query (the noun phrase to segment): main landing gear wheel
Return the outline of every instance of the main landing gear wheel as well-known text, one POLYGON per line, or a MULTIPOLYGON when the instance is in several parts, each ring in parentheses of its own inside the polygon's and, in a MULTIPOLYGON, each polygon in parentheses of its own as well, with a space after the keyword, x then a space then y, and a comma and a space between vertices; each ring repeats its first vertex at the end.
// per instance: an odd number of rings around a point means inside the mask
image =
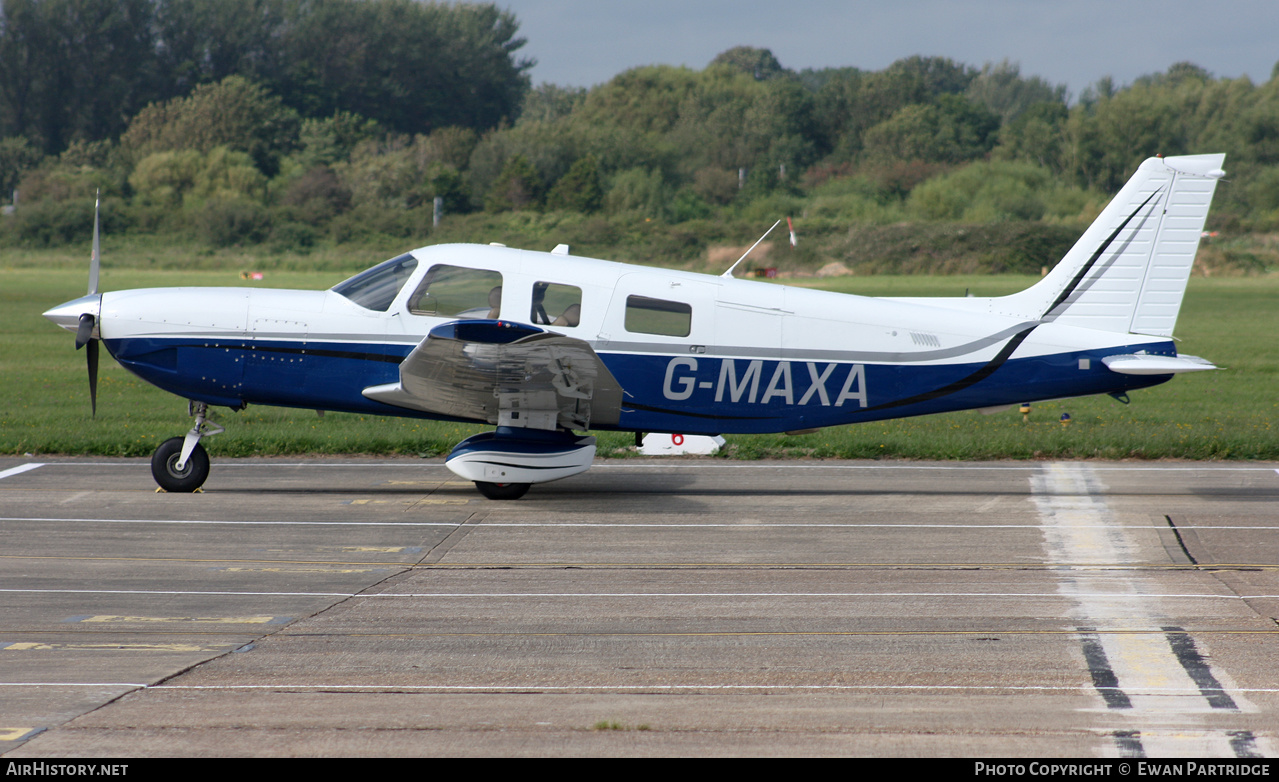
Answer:
POLYGON ((162 443, 153 454, 151 464, 153 477, 159 486, 167 492, 176 493, 191 493, 200 488, 206 480, 210 471, 210 461, 204 447, 197 443, 194 447, 183 469, 179 471, 175 466, 180 458, 184 442, 184 437, 174 437, 162 443))
POLYGON ((491 500, 516 500, 523 496, 530 489, 531 483, 495 483, 479 481, 475 481, 475 486, 482 495, 491 500))

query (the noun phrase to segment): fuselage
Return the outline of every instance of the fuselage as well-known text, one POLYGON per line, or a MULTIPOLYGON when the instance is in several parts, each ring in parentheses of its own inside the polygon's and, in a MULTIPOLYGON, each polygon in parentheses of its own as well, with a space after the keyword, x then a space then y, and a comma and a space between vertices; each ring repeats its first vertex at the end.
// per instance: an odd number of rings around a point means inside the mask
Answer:
POLYGON ((443 245, 412 251, 378 279, 325 291, 230 288, 164 288, 102 293, 97 332, 117 362, 146 381, 185 398, 236 408, 253 404, 416 417, 438 417, 366 398, 363 389, 397 381, 400 363, 435 326, 461 319, 495 319, 533 325, 587 342, 625 391, 619 422, 595 428, 696 433, 780 432, 1053 398, 1125 391, 1162 382, 1171 375, 1119 375, 1102 364, 1105 357, 1137 353, 1177 355, 1171 340, 949 308, 942 300, 895 301, 637 266, 580 257, 476 245, 443 245))

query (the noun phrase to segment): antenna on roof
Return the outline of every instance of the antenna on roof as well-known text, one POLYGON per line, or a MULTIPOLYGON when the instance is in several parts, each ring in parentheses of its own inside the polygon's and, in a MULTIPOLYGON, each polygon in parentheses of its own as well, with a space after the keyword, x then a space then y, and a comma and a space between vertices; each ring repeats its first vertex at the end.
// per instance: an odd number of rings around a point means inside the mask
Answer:
POLYGON ((742 256, 727 270, 720 276, 731 279, 733 271, 751 252, 780 224, 782 220, 778 219, 742 256))

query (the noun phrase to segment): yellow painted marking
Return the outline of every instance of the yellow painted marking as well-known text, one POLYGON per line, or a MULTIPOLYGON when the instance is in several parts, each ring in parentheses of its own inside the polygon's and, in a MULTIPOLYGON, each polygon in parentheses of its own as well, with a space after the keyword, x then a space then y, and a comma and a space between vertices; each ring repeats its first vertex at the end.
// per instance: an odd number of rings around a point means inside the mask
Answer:
POLYGON ((473 482, 451 481, 386 481, 384 485, 424 486, 451 487, 465 487, 473 490, 473 482))
POLYGON ((337 549, 346 552, 369 553, 399 553, 404 551, 409 547, 383 547, 357 546, 355 547, 341 547, 337 549))
POLYGON ((216 647, 174 643, 164 644, 125 643, 115 644, 89 644, 21 642, 4 646, 3 651, 59 650, 78 651, 146 651, 185 652, 219 651, 226 646, 216 647))
POLYGON ((0 741, 15 741, 21 739, 34 729, 29 727, 0 727, 0 741))
POLYGON ((225 617, 157 617, 135 616, 97 615, 80 620, 83 623, 139 623, 154 622, 213 623, 238 624, 266 624, 272 622, 277 617, 269 616, 225 617))

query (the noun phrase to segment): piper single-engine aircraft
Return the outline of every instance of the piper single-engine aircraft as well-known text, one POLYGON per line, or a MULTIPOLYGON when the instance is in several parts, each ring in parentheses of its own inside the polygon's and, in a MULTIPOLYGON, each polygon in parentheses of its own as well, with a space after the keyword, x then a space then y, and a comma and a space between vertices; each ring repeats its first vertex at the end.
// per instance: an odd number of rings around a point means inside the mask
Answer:
POLYGON ((444 245, 412 250, 323 291, 222 288, 174 288, 97 292, 97 229, 89 294, 44 313, 88 346, 91 397, 95 390, 98 340, 122 366, 148 382, 189 400, 193 429, 160 445, 152 459, 153 477, 166 491, 194 491, 205 482, 210 465, 200 439, 223 430, 207 418, 207 406, 267 405, 486 423, 497 427, 455 446, 445 464, 491 499, 518 499, 530 486, 587 471, 595 454, 595 438, 578 433, 592 429, 697 434, 793 432, 884 419, 1104 393, 1126 400, 1126 392, 1164 382, 1174 374, 1216 368, 1204 359, 1178 354, 1171 336, 1225 155, 1149 158, 1048 276, 1021 293, 997 298, 870 298, 737 279, 681 272, 571 256, 563 244, 548 253, 478 245, 444 245))

